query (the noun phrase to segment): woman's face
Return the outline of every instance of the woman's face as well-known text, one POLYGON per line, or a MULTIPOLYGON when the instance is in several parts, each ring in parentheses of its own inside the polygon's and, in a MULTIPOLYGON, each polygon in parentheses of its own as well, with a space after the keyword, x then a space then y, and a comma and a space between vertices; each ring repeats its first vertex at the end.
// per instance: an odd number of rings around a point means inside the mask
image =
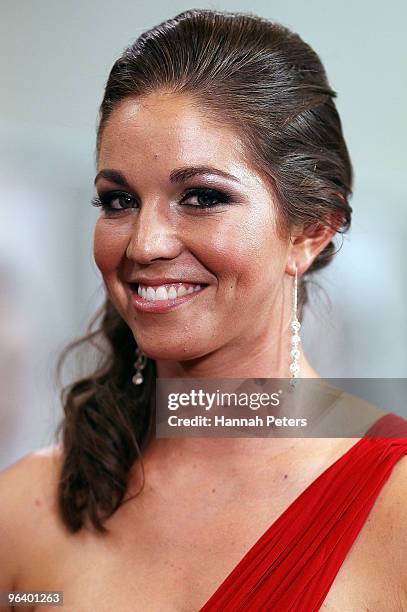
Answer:
POLYGON ((99 196, 108 208, 101 209, 94 233, 94 256, 111 300, 132 331, 140 348, 151 358, 183 360, 197 358, 222 348, 237 349, 240 353, 275 326, 281 326, 283 311, 289 313, 286 286, 291 287, 292 278, 285 273, 289 251, 289 239, 280 237, 277 228, 277 208, 271 187, 245 159, 240 141, 232 129, 211 122, 189 99, 172 94, 156 93, 141 99, 126 99, 113 112, 104 127, 98 161, 96 188, 99 196), (147 289, 146 297, 139 296, 131 283, 140 281, 147 289), (172 300, 182 281, 187 292, 185 297, 172 300), (187 282, 204 287, 192 293, 187 282), (156 294, 157 285, 165 285, 166 293, 162 287, 156 294), (200 209, 198 204, 214 204, 200 209), (160 301, 152 301, 155 294, 160 301))

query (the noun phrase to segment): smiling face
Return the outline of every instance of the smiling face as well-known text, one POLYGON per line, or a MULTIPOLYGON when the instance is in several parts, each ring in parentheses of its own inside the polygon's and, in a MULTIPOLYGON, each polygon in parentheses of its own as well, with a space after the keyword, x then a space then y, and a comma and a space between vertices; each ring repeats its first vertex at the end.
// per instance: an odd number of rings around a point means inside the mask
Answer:
POLYGON ((149 356, 156 359, 188 360, 220 351, 229 359, 240 357, 262 338, 267 342, 285 326, 290 315, 289 290, 293 279, 285 273, 289 251, 289 239, 279 234, 277 206, 270 186, 246 160, 241 142, 230 128, 211 122, 188 98, 157 92, 140 99, 126 99, 113 111, 104 127, 99 150, 96 189, 104 205, 96 224, 94 238, 94 256, 111 300, 132 331, 138 345, 149 356), (200 284, 204 288, 159 311, 144 310, 141 302, 152 304, 138 295, 129 283, 141 278, 181 280, 200 284))

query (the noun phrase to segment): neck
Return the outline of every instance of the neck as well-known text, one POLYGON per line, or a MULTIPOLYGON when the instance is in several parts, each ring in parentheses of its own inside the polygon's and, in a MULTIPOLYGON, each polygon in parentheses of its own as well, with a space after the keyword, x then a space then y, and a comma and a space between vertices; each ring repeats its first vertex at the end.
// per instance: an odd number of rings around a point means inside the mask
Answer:
MULTIPOLYGON (((308 449, 313 439, 280 438, 204 437, 176 437, 174 438, 153 438, 146 449, 143 461, 150 466, 171 465, 193 464, 211 472, 227 473, 231 470, 241 469, 248 473, 263 461, 284 456, 293 451, 300 452, 301 448, 308 449)), ((238 346, 224 346, 202 357, 184 361, 156 360, 157 378, 206 378, 210 379, 289 378, 290 352, 290 336, 289 331, 282 342, 276 344, 264 337, 249 347, 243 342, 238 346)), ((301 350, 300 363, 300 378, 320 379, 319 375, 312 367, 301 350)))
MULTIPOLYGON (((214 379, 231 378, 239 379, 244 378, 290 378, 289 366, 291 361, 290 354, 290 336, 286 336, 279 343, 273 343, 269 338, 265 337, 250 346, 244 342, 230 346, 223 346, 201 357, 177 361, 156 359, 157 378, 210 378, 214 379)), ((319 374, 312 368, 302 350, 299 361, 301 378, 320 378, 319 374)))

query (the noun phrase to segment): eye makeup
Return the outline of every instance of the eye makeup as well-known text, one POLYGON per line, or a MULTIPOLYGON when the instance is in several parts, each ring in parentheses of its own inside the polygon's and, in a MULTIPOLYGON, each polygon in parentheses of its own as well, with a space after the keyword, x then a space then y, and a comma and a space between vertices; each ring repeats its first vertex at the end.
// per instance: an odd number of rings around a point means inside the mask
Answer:
MULTIPOLYGON (((179 205, 197 209, 204 209, 213 208, 221 205, 230 204, 232 201, 232 196, 224 191, 212 188, 204 187, 196 187, 186 190, 179 201, 179 205), (194 198, 196 203, 190 203, 194 198)), ((92 197, 91 204, 96 207, 101 207, 105 212, 114 214, 132 208, 138 208, 138 199, 123 191, 114 190, 105 192, 99 196, 92 197), (113 202, 118 202, 120 207, 114 206, 113 202)))

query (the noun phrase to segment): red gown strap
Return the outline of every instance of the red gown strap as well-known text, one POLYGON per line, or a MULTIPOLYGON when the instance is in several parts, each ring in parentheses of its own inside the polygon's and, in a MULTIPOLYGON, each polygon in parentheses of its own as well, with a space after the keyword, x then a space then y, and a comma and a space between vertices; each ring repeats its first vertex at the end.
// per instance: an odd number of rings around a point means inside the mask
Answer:
POLYGON ((392 413, 380 417, 361 439, 311 483, 267 530, 246 554, 204 605, 199 612, 237 612, 241 611, 312 612, 319 610, 347 554, 364 523, 381 489, 389 477, 395 463, 407 453, 407 420, 392 413))

